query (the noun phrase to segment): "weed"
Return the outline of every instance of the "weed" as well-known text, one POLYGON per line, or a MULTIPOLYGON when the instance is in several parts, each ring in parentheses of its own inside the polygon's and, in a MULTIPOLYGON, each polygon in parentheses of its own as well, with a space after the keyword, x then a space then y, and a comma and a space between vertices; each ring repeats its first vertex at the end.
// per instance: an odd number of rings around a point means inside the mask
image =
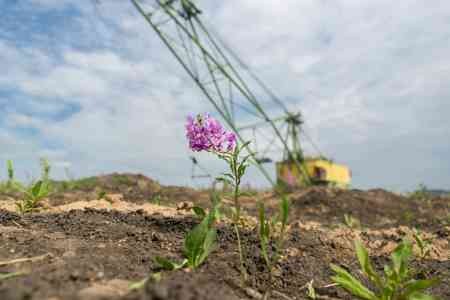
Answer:
POLYGON ((184 242, 184 248, 183 252, 185 259, 180 263, 174 262, 162 257, 155 257, 155 262, 164 269, 169 270, 175 270, 187 267, 194 269, 198 268, 215 248, 217 232, 214 226, 216 219, 217 208, 213 207, 209 213, 204 217, 200 224, 196 225, 187 235, 184 242))
POLYGON ((265 212, 265 207, 263 202, 259 202, 259 237, 260 241, 261 253, 268 268, 271 274, 274 266, 278 261, 281 249, 284 241, 284 237, 286 229, 288 224, 289 208, 289 202, 286 197, 282 197, 282 199, 280 203, 279 212, 277 216, 271 220, 267 220, 265 212), (273 236, 275 229, 278 224, 280 224, 280 231, 277 237, 275 239, 273 236), (271 255, 269 252, 269 248, 271 244, 275 244, 274 253, 271 255))
POLYGON ((431 244, 428 240, 424 239, 419 231, 415 229, 413 235, 413 237, 419 249, 421 258, 424 258, 430 253, 431 249, 431 244))
POLYGON ((18 181, 15 180, 15 173, 12 160, 7 160, 7 176, 8 178, 6 182, 4 182, 0 183, 0 191, 7 193, 20 191, 22 187, 22 184, 18 181))
POLYGON ((102 189, 101 189, 97 191, 97 200, 106 199, 106 193, 107 195, 106 191, 105 191, 102 189))
POLYGON ((357 229, 361 228, 361 224, 359 220, 357 218, 350 216, 352 215, 344 214, 344 222, 345 226, 346 226, 351 229, 357 229))
POLYGON ((14 182, 14 169, 12 160, 8 160, 7 163, 8 180, 8 183, 10 183, 14 182))
POLYGON ((228 184, 233 187, 233 207, 234 211, 233 216, 233 225, 237 239, 240 262, 240 267, 242 276, 244 281, 247 281, 248 276, 244 264, 244 257, 241 242, 239 225, 241 217, 241 206, 239 200, 240 194, 240 186, 241 180, 246 170, 249 165, 246 161, 252 156, 250 155, 246 156, 240 160, 240 154, 243 149, 247 147, 250 142, 247 142, 241 145, 236 145, 233 152, 217 153, 218 157, 226 161, 231 171, 215 179, 221 181, 228 184))
POLYGON ((410 242, 404 241, 398 245, 391 255, 391 265, 385 265, 384 270, 384 276, 380 276, 375 270, 371 262, 367 251, 359 240, 355 240, 355 245, 357 257, 363 273, 376 288, 376 292, 371 290, 362 284, 359 280, 354 277, 346 270, 331 263, 331 267, 335 274, 331 279, 358 299, 371 300, 432 300, 437 298, 425 293, 425 290, 439 282, 437 279, 425 279, 417 280, 413 278, 407 264, 412 254, 412 246, 410 242))
POLYGON ((414 220, 415 216, 416 215, 412 212, 410 211, 406 211, 402 214, 402 218, 405 222, 405 223, 409 224, 414 220))
POLYGON ((418 188, 409 195, 410 198, 416 200, 426 200, 430 199, 430 195, 431 196, 426 185, 422 183, 423 184, 419 184, 418 188))
POLYGON ((307 294, 308 298, 313 300, 317 299, 317 295, 315 289, 313 285, 314 284, 314 280, 309 281, 306 286, 307 288, 307 294))
POLYGON ((49 192, 49 187, 48 182, 40 180, 30 185, 28 188, 23 190, 23 199, 15 203, 20 213, 24 214, 25 213, 30 212, 36 209, 40 201, 44 198, 48 196, 49 192))
POLYGON ((154 195, 150 201, 151 203, 157 205, 161 205, 161 197, 158 193, 157 195, 154 195))
POLYGON ((42 171, 40 180, 33 182, 27 187, 18 187, 23 194, 22 200, 15 203, 20 213, 24 214, 35 210, 41 200, 49 195, 50 191, 50 182, 49 178, 50 166, 47 160, 41 159, 41 165, 42 171))
POLYGON ((41 171, 41 180, 49 182, 49 176, 51 168, 51 166, 49 162, 46 158, 42 158, 40 159, 41 171))

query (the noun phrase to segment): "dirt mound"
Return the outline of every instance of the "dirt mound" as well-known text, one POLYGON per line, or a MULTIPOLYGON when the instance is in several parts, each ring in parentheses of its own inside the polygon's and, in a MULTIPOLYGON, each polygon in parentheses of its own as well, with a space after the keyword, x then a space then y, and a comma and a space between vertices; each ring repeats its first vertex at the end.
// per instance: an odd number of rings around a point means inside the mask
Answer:
POLYGON ((140 203, 149 202, 159 204, 174 204, 181 201, 192 201, 199 196, 199 192, 191 188, 186 187, 166 186, 161 185, 156 181, 141 174, 118 173, 89 177, 71 181, 54 181, 52 185, 54 191, 50 198, 50 205, 61 205, 70 203, 74 201, 84 200, 88 201, 93 200, 97 200, 108 194, 120 194, 128 201, 140 203))
POLYGON ((367 191, 357 190, 346 190, 321 187, 311 187, 300 191, 297 191, 290 195, 293 209, 297 215, 301 216, 306 220, 312 220, 330 224, 343 223, 345 215, 358 219, 364 225, 379 227, 397 225, 413 225, 417 227, 423 227, 438 226, 442 225, 439 221, 447 216, 449 212, 449 200, 444 198, 434 198, 427 201, 421 201, 415 200, 380 189, 375 189, 367 191))

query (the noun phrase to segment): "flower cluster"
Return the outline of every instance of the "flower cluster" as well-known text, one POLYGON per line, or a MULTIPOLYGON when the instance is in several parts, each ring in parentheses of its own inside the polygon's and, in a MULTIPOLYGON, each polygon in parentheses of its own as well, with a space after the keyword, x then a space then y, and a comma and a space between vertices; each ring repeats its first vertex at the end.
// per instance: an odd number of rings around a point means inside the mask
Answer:
POLYGON ((194 151, 206 151, 222 153, 233 151, 236 146, 236 138, 235 133, 225 130, 219 122, 208 114, 200 115, 200 114, 196 117, 188 116, 186 127, 187 134, 186 135, 189 141, 189 147, 194 151))

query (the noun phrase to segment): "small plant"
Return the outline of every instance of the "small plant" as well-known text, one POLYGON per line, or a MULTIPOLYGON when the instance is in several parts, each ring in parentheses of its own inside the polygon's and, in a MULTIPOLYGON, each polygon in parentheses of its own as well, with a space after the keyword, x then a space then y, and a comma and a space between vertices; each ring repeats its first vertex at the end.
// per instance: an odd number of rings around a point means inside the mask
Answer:
POLYGON ((195 269, 201 265, 215 248, 217 232, 214 226, 216 219, 217 208, 213 207, 209 213, 204 217, 200 224, 196 225, 186 236, 184 244, 184 251, 183 251, 185 258, 181 263, 174 262, 162 257, 155 257, 155 262, 164 269, 169 270, 175 270, 187 267, 195 269))
POLYGON ((158 193, 157 195, 154 195, 150 201, 151 203, 157 205, 161 205, 161 197, 158 193))
POLYGON ((42 158, 40 159, 41 171, 41 179, 48 182, 50 178, 49 177, 50 172, 51 168, 51 166, 49 162, 46 158, 42 158))
POLYGON ((35 210, 41 200, 49 195, 50 191, 50 182, 49 178, 50 166, 46 159, 41 159, 41 165, 42 171, 40 180, 33 182, 27 187, 23 187, 19 185, 15 185, 22 191, 23 195, 22 201, 16 202, 16 205, 20 213, 24 214, 35 210))
POLYGON ((309 281, 306 286, 307 288, 307 294, 308 298, 313 300, 317 299, 317 295, 315 289, 313 285, 314 284, 314 280, 309 281))
POLYGON ((430 198, 430 194, 426 185, 422 183, 420 184, 419 184, 418 188, 410 194, 410 198, 417 200, 426 200, 430 198))
POLYGON ((414 220, 415 216, 416 215, 412 212, 407 210, 408 211, 406 211, 402 214, 402 218, 405 222, 405 223, 409 224, 410 223, 414 220))
POLYGON ((346 270, 336 265, 331 264, 332 270, 336 273, 331 279, 358 299, 369 300, 432 300, 437 298, 425 293, 425 290, 439 282, 437 279, 425 279, 417 280, 413 278, 407 264, 412 254, 412 245, 408 241, 404 241, 398 245, 391 255, 391 265, 384 266, 384 276, 380 276, 375 270, 371 262, 367 251, 359 240, 355 240, 355 245, 357 257, 363 273, 376 288, 376 292, 371 290, 362 284, 359 280, 354 277, 346 270))
POLYGON ((106 193, 107 195, 106 191, 105 191, 102 189, 101 189, 97 191, 97 200, 105 199, 106 201, 106 193))
POLYGON ((421 258, 424 258, 430 253, 431 249, 431 244, 428 240, 424 239, 419 231, 415 229, 413 235, 413 237, 419 249, 421 258))
POLYGON ((267 266, 270 273, 272 273, 273 268, 279 260, 279 256, 283 245, 285 232, 288 224, 289 206, 289 202, 286 197, 282 197, 279 209, 279 213, 274 219, 270 220, 266 219, 264 203, 262 202, 259 203, 259 237, 260 241, 261 253, 267 266), (280 224, 280 232, 276 238, 273 237, 273 234, 278 224, 280 224), (275 244, 274 253, 270 254, 269 248, 271 248, 271 244, 275 244))
POLYGON ((359 220, 356 218, 350 215, 346 214, 344 214, 344 222, 345 226, 346 226, 351 229, 357 229, 361 228, 361 224, 359 220))
POLYGON ((36 209, 39 203, 43 198, 47 197, 49 193, 49 189, 48 182, 40 180, 30 185, 28 188, 23 190, 23 197, 22 201, 16 202, 16 205, 20 213, 24 214, 25 213, 30 212, 36 209))
POLYGON ((248 146, 249 141, 241 145, 237 145, 236 137, 234 133, 225 130, 219 122, 207 114, 203 115, 198 115, 196 118, 189 116, 186 126, 187 133, 186 135, 189 141, 190 148, 194 151, 205 151, 213 153, 226 162, 230 168, 230 172, 224 173, 222 176, 215 179, 221 181, 225 184, 231 186, 233 190, 233 225, 237 240, 240 263, 240 268, 243 281, 247 281, 247 273, 245 268, 244 259, 241 242, 239 225, 241 218, 241 206, 239 201, 241 180, 248 166, 247 160, 252 156, 248 155, 241 159, 240 156, 242 150, 248 146))
POLYGON ((70 171, 68 167, 65 167, 64 170, 65 175, 66 179, 66 180, 62 182, 63 191, 64 190, 70 190, 74 189, 75 185, 75 182, 73 174, 70 171))
POLYGON ((8 160, 7 163, 8 180, 8 184, 12 184, 14 181, 14 169, 12 160, 8 160))
POLYGON ((13 164, 12 160, 7 160, 7 175, 8 179, 7 179, 6 183, 2 183, 0 186, 2 191, 7 192, 13 192, 20 191, 22 187, 22 186, 15 178, 15 173, 13 164))

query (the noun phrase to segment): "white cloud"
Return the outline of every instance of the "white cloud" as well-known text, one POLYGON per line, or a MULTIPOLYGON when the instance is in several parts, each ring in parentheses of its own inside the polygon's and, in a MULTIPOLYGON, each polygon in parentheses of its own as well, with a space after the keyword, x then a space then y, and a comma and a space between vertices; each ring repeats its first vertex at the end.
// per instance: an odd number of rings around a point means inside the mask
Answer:
MULTIPOLYGON (((450 79, 449 30, 450 3, 438 0, 432 4, 418 1, 340 1, 292 0, 280 2, 265 0, 231 0, 218 4, 199 0, 204 16, 238 53, 294 110, 301 109, 306 120, 308 132, 325 153, 342 162, 349 163, 354 171, 356 184, 363 186, 410 187, 431 177, 436 185, 444 185, 450 174, 444 172, 441 166, 450 166, 450 160, 430 154, 449 149, 450 122, 447 116, 450 111, 448 84, 450 79), (427 141, 430 145, 418 147, 418 141, 427 141), (402 168, 410 168, 406 175, 402 168)), ((22 48, 0 39, 0 63, 7 72, 0 75, 0 87, 18 91, 27 97, 27 113, 20 106, 9 110, 5 123, 10 127, 35 127, 41 131, 41 139, 31 141, 34 148, 45 148, 45 141, 55 141, 63 150, 64 156, 58 157, 59 161, 72 162, 77 174, 122 170, 139 170, 168 182, 186 182, 190 171, 183 133, 184 117, 189 113, 211 110, 211 107, 151 30, 126 1, 102 1, 95 6, 89 1, 32 0, 40 9, 61 11, 68 7, 79 10, 80 16, 71 18, 63 35, 55 37, 57 55, 36 42, 22 48), (70 103, 81 107, 73 115, 58 121, 42 116, 61 111, 70 103)), ((210 158, 206 158, 209 167, 218 172, 222 166, 210 158)), ((9 138, 21 140, 19 136, 9 134, 9 138)), ((43 33, 48 29, 41 24, 43 33)))

